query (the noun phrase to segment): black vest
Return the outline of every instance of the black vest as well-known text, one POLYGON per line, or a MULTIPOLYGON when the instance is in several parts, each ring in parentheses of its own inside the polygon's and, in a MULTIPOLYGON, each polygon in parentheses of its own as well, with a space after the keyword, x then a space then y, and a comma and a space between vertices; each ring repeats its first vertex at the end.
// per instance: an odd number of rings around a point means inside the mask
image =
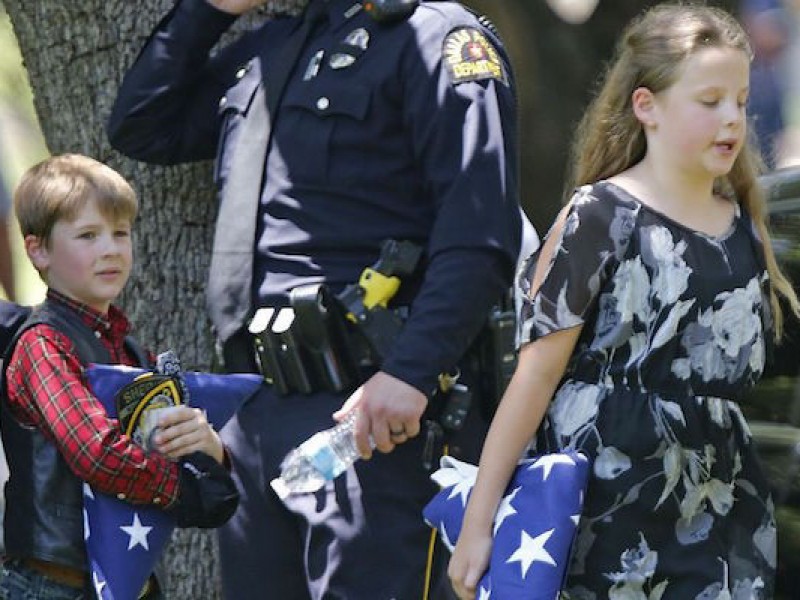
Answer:
MULTIPOLYGON (((56 447, 42 435, 38 429, 22 426, 10 412, 7 401, 5 374, 5 368, 0 373, 0 429, 10 473, 5 489, 4 541, 7 556, 17 558, 32 557, 87 571, 83 524, 83 498, 82 481, 72 473, 56 447)), ((37 324, 47 324, 67 335, 76 346, 78 357, 82 364, 111 362, 110 355, 91 329, 83 323, 73 311, 59 304, 46 301, 36 308, 14 337, 6 355, 10 357, 21 333, 37 324)), ((126 346, 141 366, 147 364, 146 356, 137 343, 127 337, 126 346)))

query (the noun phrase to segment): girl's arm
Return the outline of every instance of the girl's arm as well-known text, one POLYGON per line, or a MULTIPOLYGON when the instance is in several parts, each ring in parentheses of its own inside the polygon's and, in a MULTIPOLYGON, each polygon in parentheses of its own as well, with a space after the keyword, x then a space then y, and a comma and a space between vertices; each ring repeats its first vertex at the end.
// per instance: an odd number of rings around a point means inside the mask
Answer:
POLYGON ((463 526, 449 565, 448 573, 458 596, 463 600, 474 599, 478 581, 487 568, 491 551, 493 522, 498 505, 520 458, 539 426, 554 392, 565 371, 568 361, 580 334, 581 325, 552 333, 523 347, 520 352, 518 365, 494 417, 482 452, 477 479, 466 509, 463 526))

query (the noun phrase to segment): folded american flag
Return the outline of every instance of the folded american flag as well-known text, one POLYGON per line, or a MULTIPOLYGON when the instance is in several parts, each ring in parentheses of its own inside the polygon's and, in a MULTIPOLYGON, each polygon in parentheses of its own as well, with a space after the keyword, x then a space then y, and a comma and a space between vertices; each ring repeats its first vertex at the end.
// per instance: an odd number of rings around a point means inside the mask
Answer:
MULTIPOLYGON (((169 514, 154 506, 133 505, 108 495, 93 491, 89 484, 84 484, 84 536, 93 585, 99 600, 135 600, 158 560, 174 528, 174 520, 169 514)), ((206 410, 208 421, 218 430, 232 416, 243 401, 256 392, 264 379, 255 375, 240 374, 226 375, 183 371, 181 375, 190 399, 189 405, 206 410)), ((117 417, 116 395, 122 388, 147 371, 126 366, 91 365, 87 371, 90 387, 112 417, 117 417)))
MULTIPOLYGON (((585 456, 574 451, 543 455, 523 461, 518 465, 498 508, 494 523, 494 541, 488 570, 479 581, 477 600, 557 600, 566 570, 582 507, 590 466, 585 456)), ((438 531, 445 545, 452 550, 460 534, 465 508, 477 474, 477 467, 446 456, 441 459, 441 468, 431 477, 443 488, 423 510, 425 520, 438 531)))

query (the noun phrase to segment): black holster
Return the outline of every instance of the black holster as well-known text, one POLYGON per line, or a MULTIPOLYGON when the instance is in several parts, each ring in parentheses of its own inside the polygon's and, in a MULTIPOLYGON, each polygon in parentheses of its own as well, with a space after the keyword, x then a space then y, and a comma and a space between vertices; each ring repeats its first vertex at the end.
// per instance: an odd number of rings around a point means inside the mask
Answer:
POLYGON ((296 393, 310 393, 320 391, 340 392, 354 387, 360 382, 359 357, 356 336, 348 330, 349 325, 334 299, 330 295, 324 285, 315 284, 295 288, 290 294, 290 306, 275 308, 270 307, 258 309, 249 326, 255 346, 255 353, 258 369, 269 383, 281 394, 296 393))

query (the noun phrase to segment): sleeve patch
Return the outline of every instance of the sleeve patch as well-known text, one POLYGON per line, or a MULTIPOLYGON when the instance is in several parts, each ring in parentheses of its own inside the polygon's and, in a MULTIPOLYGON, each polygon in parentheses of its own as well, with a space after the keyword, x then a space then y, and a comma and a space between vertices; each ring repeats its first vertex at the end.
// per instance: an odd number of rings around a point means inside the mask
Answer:
POLYGON ((506 80, 504 69, 496 49, 479 30, 469 27, 461 27, 448 34, 444 41, 443 47, 444 61, 453 84, 490 79, 495 79, 505 84, 506 80))

